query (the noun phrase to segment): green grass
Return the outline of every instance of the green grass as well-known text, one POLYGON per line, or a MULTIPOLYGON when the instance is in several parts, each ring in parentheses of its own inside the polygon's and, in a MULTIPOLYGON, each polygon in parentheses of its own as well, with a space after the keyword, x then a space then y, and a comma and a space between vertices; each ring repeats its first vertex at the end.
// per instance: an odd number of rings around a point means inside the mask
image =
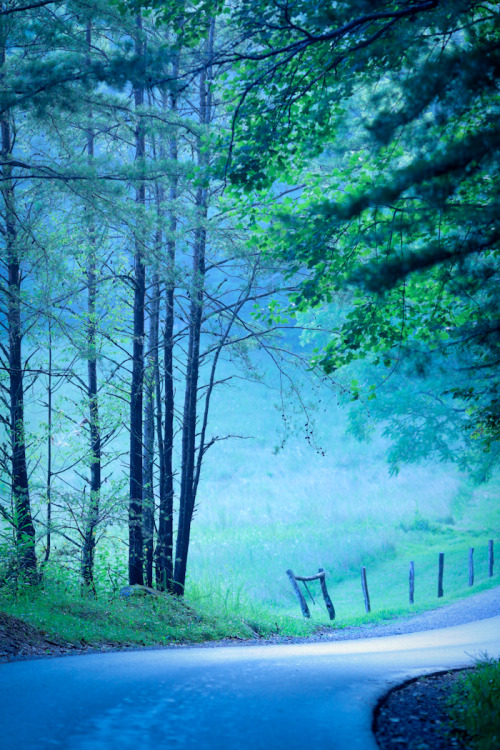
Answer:
MULTIPOLYGON (((328 587, 340 619, 349 621, 364 614, 364 603, 360 582, 360 567, 366 566, 373 613, 381 611, 405 611, 410 609, 408 602, 408 570, 411 559, 415 564, 415 607, 435 606, 477 591, 483 586, 496 585, 500 582, 497 562, 495 578, 488 579, 487 560, 487 540, 493 537, 497 551, 500 541, 494 530, 500 528, 499 513, 488 492, 476 489, 478 502, 470 507, 470 516, 476 515, 476 521, 464 515, 461 520, 451 523, 450 513, 441 520, 413 514, 408 521, 398 521, 389 512, 385 522, 370 508, 365 509, 365 520, 338 522, 332 526, 312 518, 307 522, 280 523, 272 520, 263 525, 237 524, 228 529, 204 528, 193 534, 190 581, 210 589, 229 588, 244 591, 247 599, 285 613, 298 612, 298 606, 285 572, 290 567, 297 575, 312 575, 322 566, 326 571, 328 587), (445 553, 444 598, 437 600, 438 554, 445 553), (471 590, 468 585, 468 549, 474 546, 475 584, 471 590)), ((320 607, 312 607, 313 618, 324 617, 320 607)), ((320 585, 313 584, 309 587, 315 599, 320 585)))
POLYGON ((450 713, 450 725, 452 733, 466 739, 475 750, 491 750, 500 747, 500 659, 484 659, 475 669, 461 676, 449 701, 450 713))
MULTIPOLYGON (((487 540, 485 536, 450 531, 437 538, 427 534, 420 534, 418 539, 401 544, 393 555, 377 564, 367 565, 367 577, 373 614, 383 611, 409 613, 417 609, 436 607, 499 584, 500 580, 498 573, 492 578, 488 578, 487 561, 487 540), (444 598, 437 599, 438 554, 445 552, 444 585, 444 598), (470 546, 475 547, 475 586, 468 587, 468 550, 470 546), (415 604, 410 606, 408 576, 410 559, 415 562, 415 604)), ((361 615, 365 609, 359 574, 331 586, 331 594, 340 617, 350 618, 361 615)))
MULTIPOLYGON (((372 566, 368 578, 372 602, 372 613, 365 614, 359 577, 348 578, 340 584, 330 584, 329 589, 338 615, 333 623, 329 620, 319 592, 314 583, 308 584, 318 604, 309 603, 313 618, 305 621, 283 575, 283 586, 291 597, 287 607, 258 602, 247 594, 243 585, 237 588, 231 581, 225 582, 220 578, 213 583, 208 580, 190 584, 185 601, 171 596, 136 596, 126 599, 101 589, 97 598, 82 595, 79 589, 69 577, 60 574, 56 577, 47 576, 42 587, 15 595, 4 590, 0 598, 0 609, 44 631, 50 638, 77 646, 138 647, 200 642, 234 638, 242 640, 275 635, 299 637, 311 635, 315 630, 327 627, 336 629, 369 623, 380 623, 396 617, 403 617, 460 599, 500 583, 499 575, 490 578, 478 572, 478 584, 469 588, 457 565, 454 574, 452 560, 463 562, 466 558, 467 547, 458 545, 448 556, 450 567, 444 598, 438 600, 433 589, 421 591, 412 607, 407 602, 406 578, 399 557, 372 566)), ((432 548, 415 556, 418 588, 419 575, 436 578, 437 558, 432 548)), ((485 554, 477 557, 485 562, 485 554)))
POLYGON ((45 579, 43 586, 15 594, 4 591, 0 597, 0 610, 16 617, 43 631, 49 638, 75 646, 109 647, 140 646, 160 646, 183 643, 197 643, 232 638, 243 640, 278 633, 289 635, 308 635, 317 626, 298 617, 275 614, 247 603, 232 594, 205 590, 194 593, 190 601, 166 594, 156 596, 136 595, 126 598, 101 593, 97 598, 90 595, 82 596, 80 590, 71 583, 62 586, 61 579, 53 580, 45 579))
POLYGON ((219 399, 214 410, 214 432, 221 435, 228 424, 233 433, 256 432, 255 440, 222 443, 208 456, 199 490, 198 503, 192 529, 189 569, 190 580, 197 585, 243 589, 250 600, 282 611, 297 612, 297 606, 284 571, 290 568, 300 575, 309 575, 324 567, 343 616, 354 617, 364 610, 358 574, 362 565, 367 567, 374 609, 403 608, 407 600, 407 566, 413 558, 417 567, 416 603, 423 606, 435 602, 438 552, 445 551, 445 597, 459 595, 467 586, 467 547, 476 546, 477 581, 481 581, 487 539, 496 538, 500 527, 500 477, 476 488, 451 465, 433 463, 403 466, 398 476, 390 477, 385 462, 386 440, 379 434, 371 444, 360 444, 344 433, 345 413, 334 403, 328 403, 326 414, 317 413, 316 439, 327 455, 316 454, 299 431, 289 439, 284 451, 272 454, 280 419, 272 419, 272 408, 267 391, 250 386, 234 400, 219 399), (389 575, 390 587, 383 584, 389 575))
MULTIPOLYGON (((345 528, 345 537, 333 548, 328 544, 331 533, 328 529, 318 532, 302 527, 279 534, 277 529, 233 529, 230 533, 214 535, 207 541, 207 551, 212 549, 215 560, 226 558, 227 567, 210 566, 207 558, 205 569, 190 578, 188 596, 201 597, 203 591, 223 609, 229 600, 235 606, 253 607, 270 618, 300 616, 300 609, 285 572, 284 560, 289 561, 295 573, 301 575, 314 573, 320 565, 326 569, 328 589, 336 610, 335 627, 383 621, 397 616, 406 616, 450 603, 500 584, 499 565, 497 561, 494 577, 488 575, 488 539, 493 538, 497 551, 500 541, 489 527, 471 531, 457 524, 434 522, 421 529, 419 523, 415 529, 406 531, 400 527, 345 528), (372 611, 368 616, 365 612, 360 576, 360 565, 366 566, 372 611), (437 598, 438 555, 441 551, 445 554, 444 579, 444 597, 437 598), (410 560, 415 563, 415 604, 409 605, 408 577, 410 560), (301 545, 296 542, 301 533, 312 535, 312 542, 308 546, 309 559, 300 558, 301 545), (475 583, 469 588, 468 575, 468 550, 474 546, 475 583), (244 577, 255 576, 256 571, 261 572, 261 579, 253 589, 244 577), (235 554, 248 561, 243 568, 239 567, 235 554), (349 539, 355 540, 349 557, 349 539)), ((319 626, 330 625, 320 592, 319 583, 310 583, 309 589, 316 603, 312 602, 304 590, 314 623, 319 626)))
POLYGON ((12 600, 0 599, 0 609, 42 630, 52 639, 75 646, 110 646, 114 647, 133 646, 137 647, 211 641, 230 637, 249 638, 252 634, 251 628, 241 619, 202 612, 171 596, 151 597, 134 596, 129 599, 101 597, 97 599, 90 597, 81 598, 76 592, 57 592, 49 588, 12 600))

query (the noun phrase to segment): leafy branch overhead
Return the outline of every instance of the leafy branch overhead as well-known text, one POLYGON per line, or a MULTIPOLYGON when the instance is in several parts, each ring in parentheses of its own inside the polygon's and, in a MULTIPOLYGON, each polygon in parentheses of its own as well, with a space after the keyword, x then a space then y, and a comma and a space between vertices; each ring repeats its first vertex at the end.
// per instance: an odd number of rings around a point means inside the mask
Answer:
POLYGON ((425 359, 424 375, 433 367, 447 374, 439 379, 441 397, 464 403, 461 423, 464 439, 490 452, 500 435, 499 379, 498 375, 500 327, 498 261, 500 232, 498 190, 500 130, 499 125, 500 12, 496 4, 475 2, 351 2, 310 4, 295 2, 257 4, 253 26, 249 3, 239 3, 234 15, 241 28, 248 31, 247 49, 235 54, 234 95, 240 94, 234 116, 229 175, 235 192, 275 189, 276 184, 304 184, 294 200, 268 214, 268 228, 259 241, 269 255, 286 259, 290 275, 302 274, 301 292, 294 295, 289 313, 296 316, 329 304, 350 288, 349 308, 314 360, 328 372, 359 359, 373 364, 363 378, 372 398, 384 394, 374 383, 387 380, 376 373, 379 363, 403 373, 425 359))

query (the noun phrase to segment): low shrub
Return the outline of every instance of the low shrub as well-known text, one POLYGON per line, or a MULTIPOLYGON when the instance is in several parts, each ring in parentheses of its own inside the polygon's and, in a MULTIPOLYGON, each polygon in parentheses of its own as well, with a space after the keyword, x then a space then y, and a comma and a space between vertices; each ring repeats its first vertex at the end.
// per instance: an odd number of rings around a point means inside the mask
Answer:
POLYGON ((500 659, 485 659, 478 663, 475 669, 462 675, 458 681, 449 700, 451 726, 453 734, 457 734, 467 741, 476 750, 492 750, 500 747, 500 659))

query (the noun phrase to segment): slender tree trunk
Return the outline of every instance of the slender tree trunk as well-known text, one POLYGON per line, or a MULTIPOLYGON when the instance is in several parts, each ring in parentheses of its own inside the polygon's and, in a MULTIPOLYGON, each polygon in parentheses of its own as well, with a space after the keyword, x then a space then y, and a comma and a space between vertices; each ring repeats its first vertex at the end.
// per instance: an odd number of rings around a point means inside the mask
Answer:
POLYGON ((154 273, 152 284, 152 288, 149 307, 149 324, 147 365, 145 373, 144 404, 144 449, 143 472, 143 531, 145 555, 146 584, 152 588, 153 582, 154 528, 154 512, 155 508, 154 489, 154 454, 155 432, 155 385, 158 367, 159 320, 160 302, 160 287, 158 274, 154 273))
MULTIPOLYGON (((173 570, 173 503, 174 495, 173 472, 174 412, 173 342, 174 310, 174 283, 172 279, 167 281, 166 300, 166 308, 163 349, 164 357, 164 411, 165 417, 160 466, 160 499, 158 533, 156 553, 156 577, 158 590, 172 590, 173 570)), ((170 240, 167 244, 168 249, 169 265, 173 272, 173 265, 175 261, 175 240, 170 240)), ((172 216, 171 226, 176 220, 172 216)))
POLYGON ((48 326, 49 341, 48 352, 48 377, 47 400, 48 422, 47 459, 46 506, 47 504, 47 530, 45 554, 43 564, 49 563, 51 549, 51 536, 52 514, 52 417, 52 399, 53 395, 52 378, 52 322, 49 317, 48 326))
MULTIPOLYGON (((189 336, 185 393, 183 414, 180 500, 174 583, 174 592, 181 596, 184 592, 191 524, 194 508, 194 481, 197 414, 197 402, 201 325, 203 306, 203 285, 205 270, 205 250, 206 234, 204 229, 197 229, 196 234, 193 261, 194 270, 192 296, 189 315, 189 336)), ((205 189, 198 189, 197 206, 202 209, 205 189)))
MULTIPOLYGON (((145 277, 145 266, 141 209, 145 208, 145 184, 142 179, 136 190, 135 200, 139 210, 135 236, 133 330, 133 355, 132 368, 130 430, 130 490, 129 513, 129 584, 143 584, 142 486, 142 442, 144 359, 145 277)), ((135 131, 136 161, 143 168, 145 156, 145 136, 143 119, 139 112, 135 131)), ((144 60, 144 45, 142 39, 142 22, 139 15, 137 21, 136 53, 140 59, 144 60)), ((141 83, 134 91, 134 99, 136 110, 144 105, 144 89, 141 83)))
MULTIPOLYGON (((166 309, 163 342, 164 364, 164 409, 165 417, 164 432, 160 447, 160 501, 158 535, 156 553, 156 582, 159 590, 173 590, 174 567, 173 562, 173 503, 174 495, 173 472, 174 412, 174 379, 173 366, 174 328, 175 280, 177 211, 175 203, 178 197, 178 179, 175 172, 169 188, 170 215, 169 220, 169 235, 167 247, 166 309)), ((169 142, 169 154, 172 164, 176 165, 178 158, 178 144, 175 132, 169 142)), ((177 112, 177 94, 174 89, 170 94, 170 110, 177 112)), ((173 63, 173 79, 177 78, 179 71, 179 55, 173 63)), ((156 389, 159 397, 159 388, 156 389)))
MULTIPOLYGON (((206 222, 208 210, 208 189, 200 185, 196 195, 196 209, 198 226, 195 231, 189 317, 189 337, 186 370, 186 379, 182 431, 181 485, 174 582, 174 592, 180 596, 184 593, 191 526, 196 496, 195 486, 198 379, 200 363, 200 344, 204 294, 206 238, 206 222)), ((207 66, 200 75, 199 97, 200 121, 208 127, 211 119, 211 96, 210 91, 211 71, 207 66)), ((201 172, 206 176, 209 162, 208 150, 202 148, 201 137, 197 144, 197 162, 201 172)), ((206 52, 208 60, 213 50, 214 24, 212 20, 206 47, 206 52)))
MULTIPOLYGON (((88 377, 87 384, 89 408, 90 454, 90 492, 88 509, 82 549, 82 580, 87 589, 95 591, 94 575, 95 533, 99 520, 101 485, 101 436, 99 414, 97 359, 96 315, 97 283, 96 233, 92 217, 89 223, 89 241, 90 249, 87 264, 87 287, 88 291, 87 304, 86 336, 87 340, 87 363, 88 377)), ((87 152, 89 163, 94 159, 94 132, 92 126, 92 112, 89 113, 90 122, 87 132, 87 152)), ((92 39, 92 25, 90 20, 87 24, 87 55, 89 62, 92 39)))
POLYGON ((87 518, 82 551, 82 576, 84 584, 90 589, 94 590, 94 570, 95 534, 99 519, 101 484, 101 439, 99 413, 96 343, 96 265, 95 248, 92 247, 87 273, 88 293, 87 342, 89 352, 88 369, 89 430, 90 434, 90 492, 87 518))
POLYGON ((88 386, 89 418, 90 446, 90 490, 86 524, 82 550, 82 579, 87 588, 94 590, 94 572, 95 534, 99 519, 101 484, 101 436, 99 414, 98 383, 97 368, 96 313, 97 279, 96 265, 95 234, 91 236, 91 248, 87 271, 88 297, 87 308, 88 386))
MULTIPOLYGON (((35 531, 31 511, 26 454, 22 352, 21 301, 21 278, 20 257, 16 225, 15 192, 12 177, 12 168, 8 163, 12 153, 12 137, 8 111, 0 118, 2 170, 3 184, 1 190, 4 206, 4 239, 6 247, 8 279, 7 286, 7 324, 9 340, 9 386, 10 408, 10 429, 12 464, 12 493, 16 525, 16 538, 18 561, 20 572, 31 582, 37 582, 37 564, 35 548, 35 531)), ((0 47, 0 64, 3 71, 5 63, 5 46, 0 47)))

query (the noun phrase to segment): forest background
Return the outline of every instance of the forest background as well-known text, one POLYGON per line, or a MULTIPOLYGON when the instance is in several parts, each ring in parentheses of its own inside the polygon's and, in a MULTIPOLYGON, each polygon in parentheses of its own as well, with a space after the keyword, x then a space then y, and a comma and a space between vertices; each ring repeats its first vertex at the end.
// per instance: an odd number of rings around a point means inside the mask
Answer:
POLYGON ((389 599, 386 578, 410 554, 429 572, 438 546, 450 548, 456 592, 463 592, 461 560, 468 547, 484 543, 499 530, 498 485, 498 125, 499 12, 494 3, 431 1, 318 3, 292 2, 48 2, 6 2, 1 11, 1 361, 2 415, 0 580, 8 592, 52 584, 86 594, 117 593, 127 581, 183 596, 186 585, 200 599, 291 608, 284 569, 310 574, 322 565, 351 615, 356 609, 352 577, 361 564, 378 564, 380 607, 403 607, 405 576, 397 570, 389 599))

